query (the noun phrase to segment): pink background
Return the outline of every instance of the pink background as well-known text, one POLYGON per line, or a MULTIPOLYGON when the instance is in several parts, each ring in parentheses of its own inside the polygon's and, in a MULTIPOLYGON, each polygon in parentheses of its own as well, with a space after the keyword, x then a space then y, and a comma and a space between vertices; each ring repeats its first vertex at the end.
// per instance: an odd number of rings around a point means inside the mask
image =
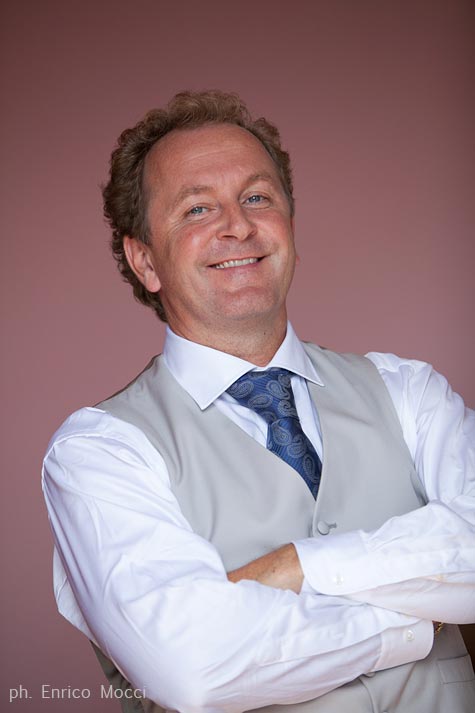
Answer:
POLYGON ((100 712, 118 709, 118 705, 97 699, 102 676, 85 639, 56 614, 51 585, 52 544, 40 487, 40 463, 49 438, 70 411, 95 402, 122 386, 162 347, 163 329, 151 312, 135 303, 128 287, 121 282, 108 251, 108 232, 102 221, 99 185, 106 177, 109 153, 120 131, 182 88, 222 88, 240 92, 255 114, 268 116, 277 123, 294 162, 297 205, 297 238, 301 261, 290 298, 290 314, 300 336, 336 349, 363 352, 373 349, 430 360, 474 406, 475 401, 473 305, 474 293, 473 3, 459 0, 345 1, 177 2, 147 1, 24 0, 4 4, 1 45, 3 56, 2 164, 6 166, 2 198, 4 323, 2 400, 6 406, 3 424, 2 539, 3 556, 1 710, 7 710, 8 689, 24 684, 34 699, 12 703, 11 710, 100 712), (39 700, 42 683, 92 689, 91 700, 39 700))

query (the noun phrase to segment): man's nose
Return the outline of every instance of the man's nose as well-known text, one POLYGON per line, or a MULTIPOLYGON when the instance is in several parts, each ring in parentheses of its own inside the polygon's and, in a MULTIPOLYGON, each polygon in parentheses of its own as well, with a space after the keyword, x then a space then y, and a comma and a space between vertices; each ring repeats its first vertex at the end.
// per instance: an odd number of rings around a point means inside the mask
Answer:
POLYGON ((232 204, 223 206, 221 218, 217 233, 217 238, 234 238, 240 240, 244 240, 254 234, 256 228, 246 211, 240 204, 232 204))

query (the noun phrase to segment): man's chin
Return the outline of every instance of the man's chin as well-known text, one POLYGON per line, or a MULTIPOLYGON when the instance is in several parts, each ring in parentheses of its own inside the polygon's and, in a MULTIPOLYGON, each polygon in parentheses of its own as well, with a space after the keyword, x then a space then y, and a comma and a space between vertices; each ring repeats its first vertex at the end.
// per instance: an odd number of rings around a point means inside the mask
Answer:
POLYGON ((224 302, 216 308, 214 320, 226 320, 241 324, 256 322, 260 323, 267 320, 270 327, 274 320, 278 317, 281 312, 285 311, 285 305, 280 303, 277 305, 275 300, 266 298, 262 295, 256 294, 248 294, 235 297, 233 300, 224 302))

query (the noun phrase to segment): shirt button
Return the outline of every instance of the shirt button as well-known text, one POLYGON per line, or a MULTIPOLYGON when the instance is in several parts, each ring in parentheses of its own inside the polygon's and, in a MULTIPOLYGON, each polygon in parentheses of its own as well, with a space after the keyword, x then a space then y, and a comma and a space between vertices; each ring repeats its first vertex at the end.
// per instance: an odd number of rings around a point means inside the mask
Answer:
POLYGON ((344 580, 341 574, 339 573, 337 573, 333 578, 333 580, 334 584, 339 585, 343 584, 344 580))
POLYGON ((415 639, 415 635, 412 629, 408 629, 406 633, 406 640, 409 642, 414 640, 415 639))

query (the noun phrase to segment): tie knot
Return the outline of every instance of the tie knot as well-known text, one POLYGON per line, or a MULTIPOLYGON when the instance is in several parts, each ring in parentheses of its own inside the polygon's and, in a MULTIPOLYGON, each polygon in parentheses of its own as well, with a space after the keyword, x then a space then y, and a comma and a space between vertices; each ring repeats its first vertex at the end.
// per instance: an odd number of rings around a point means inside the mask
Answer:
POLYGON ((279 419, 291 417, 297 418, 297 414, 291 384, 291 374, 288 370, 281 368, 272 368, 265 371, 252 371, 245 374, 238 379, 227 389, 228 393, 240 403, 256 412, 265 419, 267 423, 271 423, 279 419))

